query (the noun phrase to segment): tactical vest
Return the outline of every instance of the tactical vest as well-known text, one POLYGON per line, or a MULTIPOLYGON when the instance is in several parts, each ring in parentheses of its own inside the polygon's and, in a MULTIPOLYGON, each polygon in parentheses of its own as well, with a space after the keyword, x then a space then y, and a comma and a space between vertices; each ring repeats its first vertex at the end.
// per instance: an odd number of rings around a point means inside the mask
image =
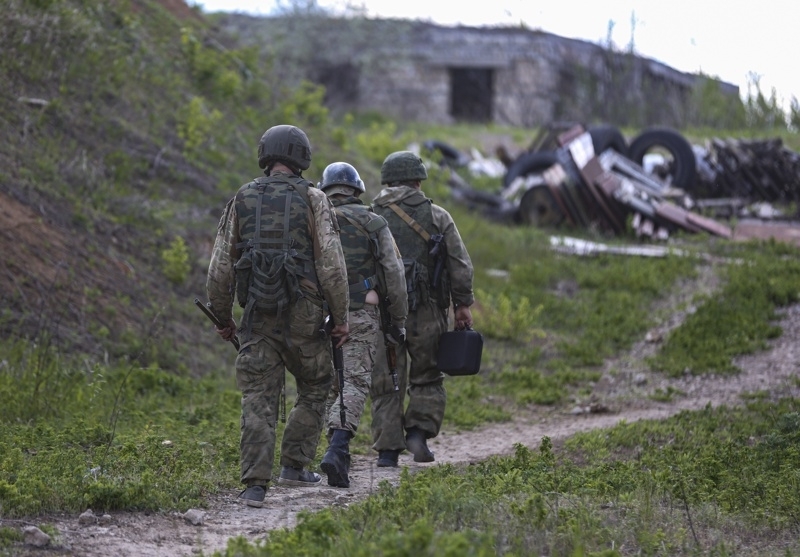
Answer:
MULTIPOLYGON (((448 308, 450 304, 450 282, 445 269, 438 288, 432 288, 432 279, 434 275, 435 259, 429 255, 430 245, 427 239, 393 209, 389 206, 374 205, 373 210, 385 218, 400 250, 405 268, 409 311, 415 311, 420 300, 428 299, 441 308, 448 308)), ((405 198, 396 204, 401 210, 429 235, 436 233, 432 220, 431 200, 419 193, 405 198)))
POLYGON ((237 299, 240 305, 245 308, 243 318, 246 329, 246 338, 250 336, 253 312, 257 311, 270 316, 284 315, 287 320, 289 307, 304 294, 299 281, 307 280, 316 288, 318 284, 314 264, 313 240, 310 233, 308 187, 312 187, 310 182, 298 177, 279 176, 258 178, 240 189, 236 194, 235 207, 238 217, 240 243, 235 246, 242 253, 235 266, 237 299))
MULTIPOLYGON (((357 197, 342 198, 332 198, 340 229, 340 239, 346 262, 349 286, 350 302, 349 311, 363 308, 367 292, 373 289, 377 289, 380 283, 378 279, 376 261, 380 256, 377 235, 378 231, 387 226, 386 220, 369 211, 357 197)), ((380 295, 386 294, 381 291, 380 295)))

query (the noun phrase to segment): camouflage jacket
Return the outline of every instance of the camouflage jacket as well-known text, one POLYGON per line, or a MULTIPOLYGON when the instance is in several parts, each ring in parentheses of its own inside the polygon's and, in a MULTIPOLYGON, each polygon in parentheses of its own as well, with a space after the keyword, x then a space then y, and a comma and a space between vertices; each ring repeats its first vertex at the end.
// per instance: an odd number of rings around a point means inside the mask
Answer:
MULTIPOLYGON (((340 242, 338 223, 334 216, 332 205, 324 193, 313 187, 308 187, 308 215, 306 219, 306 230, 292 232, 308 235, 313 253, 307 254, 313 262, 318 285, 312 285, 307 282, 302 284, 311 296, 320 295, 327 303, 335 325, 347 323, 349 299, 345 261, 340 242)), ((207 278, 206 289, 212 312, 225 323, 231 318, 235 284, 235 265, 243 251, 236 246, 248 239, 240 237, 240 224, 236 201, 242 191, 251 187, 252 182, 243 186, 227 204, 219 222, 207 278)), ((295 178, 277 172, 273 177, 286 176, 286 186, 295 178)))
POLYGON ((374 288, 382 300, 386 299, 386 308, 394 325, 404 329, 408 309, 405 277, 401 256, 385 219, 369 210, 358 197, 333 196, 331 200, 338 218, 342 246, 347 264, 351 293, 351 310, 360 309, 367 291, 374 288), (373 285, 371 277, 375 280, 373 285))
MULTIPOLYGON (((471 260, 452 217, 445 209, 431 202, 420 189, 408 186, 401 185, 393 187, 386 187, 374 198, 372 206, 377 213, 386 217, 401 253, 406 258, 406 252, 418 251, 412 246, 407 247, 403 244, 417 242, 418 234, 407 224, 400 219, 393 216, 389 205, 396 204, 403 207, 424 205, 426 200, 430 207, 430 227, 429 234, 443 234, 447 255, 445 266, 446 272, 449 277, 449 294, 454 306, 470 306, 474 303, 473 282, 474 271, 471 260)), ((427 265, 431 264, 427 261, 423 261, 427 265)))

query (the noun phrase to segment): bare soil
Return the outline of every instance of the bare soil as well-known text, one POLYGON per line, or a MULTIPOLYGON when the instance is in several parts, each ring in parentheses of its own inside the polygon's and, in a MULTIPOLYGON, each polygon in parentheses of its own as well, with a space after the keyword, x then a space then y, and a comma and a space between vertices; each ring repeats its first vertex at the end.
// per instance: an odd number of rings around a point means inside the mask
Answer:
POLYGON ((556 442, 578 432, 613 426, 622 421, 631 422, 644 419, 663 419, 685 410, 696 410, 708 406, 740 404, 742 393, 762 392, 771 397, 800 396, 800 387, 797 382, 798 350, 795 340, 800 334, 800 305, 789 307, 779 317, 784 332, 766 351, 738 358, 735 363, 743 372, 734 376, 693 376, 671 379, 649 371, 643 360, 655 351, 670 330, 680 324, 693 307, 696 294, 708 293, 716 287, 715 273, 710 265, 694 280, 683 285, 656 310, 661 322, 626 354, 606 363, 602 377, 587 400, 577 400, 562 408, 531 406, 509 423, 493 424, 474 431, 457 432, 446 430, 429 444, 436 456, 436 462, 428 464, 414 463, 410 455, 402 454, 398 469, 376 468, 374 455, 353 455, 350 489, 331 488, 324 484, 313 488, 270 487, 263 509, 250 508, 236 502, 237 491, 217 494, 209 499, 205 508, 199 510, 203 524, 192 525, 182 513, 151 513, 119 512, 111 514, 104 523, 81 524, 78 516, 42 517, 57 528, 59 534, 51 546, 58 551, 89 557, 113 555, 176 557, 223 550, 231 537, 243 536, 252 542, 264 539, 273 529, 294 527, 300 511, 314 511, 334 506, 345 506, 363 499, 375 491, 381 481, 397 482, 403 466, 414 472, 429 466, 474 462, 492 455, 510 455, 517 443, 536 449, 545 435, 556 442), (661 403, 650 396, 667 390, 681 394, 661 403))

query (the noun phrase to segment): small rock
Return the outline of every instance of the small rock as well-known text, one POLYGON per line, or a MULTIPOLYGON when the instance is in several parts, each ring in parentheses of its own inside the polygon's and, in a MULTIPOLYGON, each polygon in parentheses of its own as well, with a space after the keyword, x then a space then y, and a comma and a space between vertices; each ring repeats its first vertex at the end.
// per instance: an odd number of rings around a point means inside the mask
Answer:
POLYGON ((23 529, 24 539, 24 543, 27 545, 31 545, 37 547, 44 547, 50 544, 51 539, 50 536, 45 533, 35 526, 28 526, 23 529))
POLYGON ((80 515, 78 521, 80 525, 88 525, 97 523, 97 518, 91 509, 87 509, 85 512, 80 515))
POLYGON ((635 385, 639 386, 643 385, 647 383, 647 376, 643 373, 637 373, 634 377, 633 381, 635 385))
POLYGON ((205 512, 195 509, 189 509, 183 516, 186 521, 195 526, 199 526, 204 524, 205 512))
POLYGON ((577 406, 573 408, 570 413, 573 415, 579 415, 584 413, 584 408, 579 406, 577 406))
POLYGON ((101 525, 106 526, 110 524, 111 524, 112 520, 113 520, 110 514, 103 514, 99 519, 100 526, 101 525))

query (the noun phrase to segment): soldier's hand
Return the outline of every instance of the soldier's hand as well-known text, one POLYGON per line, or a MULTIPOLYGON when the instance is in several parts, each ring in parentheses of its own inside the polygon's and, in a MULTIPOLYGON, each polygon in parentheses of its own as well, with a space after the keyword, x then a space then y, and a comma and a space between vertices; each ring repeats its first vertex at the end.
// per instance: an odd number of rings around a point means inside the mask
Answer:
POLYGON ((455 308, 454 316, 455 318, 455 330, 463 330, 467 328, 471 328, 473 324, 473 321, 470 309, 468 306, 462 305, 455 308))
POLYGON ((336 343, 335 347, 339 348, 348 340, 349 336, 349 324, 338 324, 340 325, 335 325, 331 331, 330 336, 336 339, 336 343))
POLYGON ((386 341, 392 345, 397 346, 405 342, 406 334, 405 328, 401 327, 391 324, 385 334, 386 341))
POLYGON ((226 341, 229 341, 235 337, 237 327, 235 320, 231 318, 225 328, 220 329, 220 328, 215 327, 216 332, 220 335, 220 337, 226 341))

